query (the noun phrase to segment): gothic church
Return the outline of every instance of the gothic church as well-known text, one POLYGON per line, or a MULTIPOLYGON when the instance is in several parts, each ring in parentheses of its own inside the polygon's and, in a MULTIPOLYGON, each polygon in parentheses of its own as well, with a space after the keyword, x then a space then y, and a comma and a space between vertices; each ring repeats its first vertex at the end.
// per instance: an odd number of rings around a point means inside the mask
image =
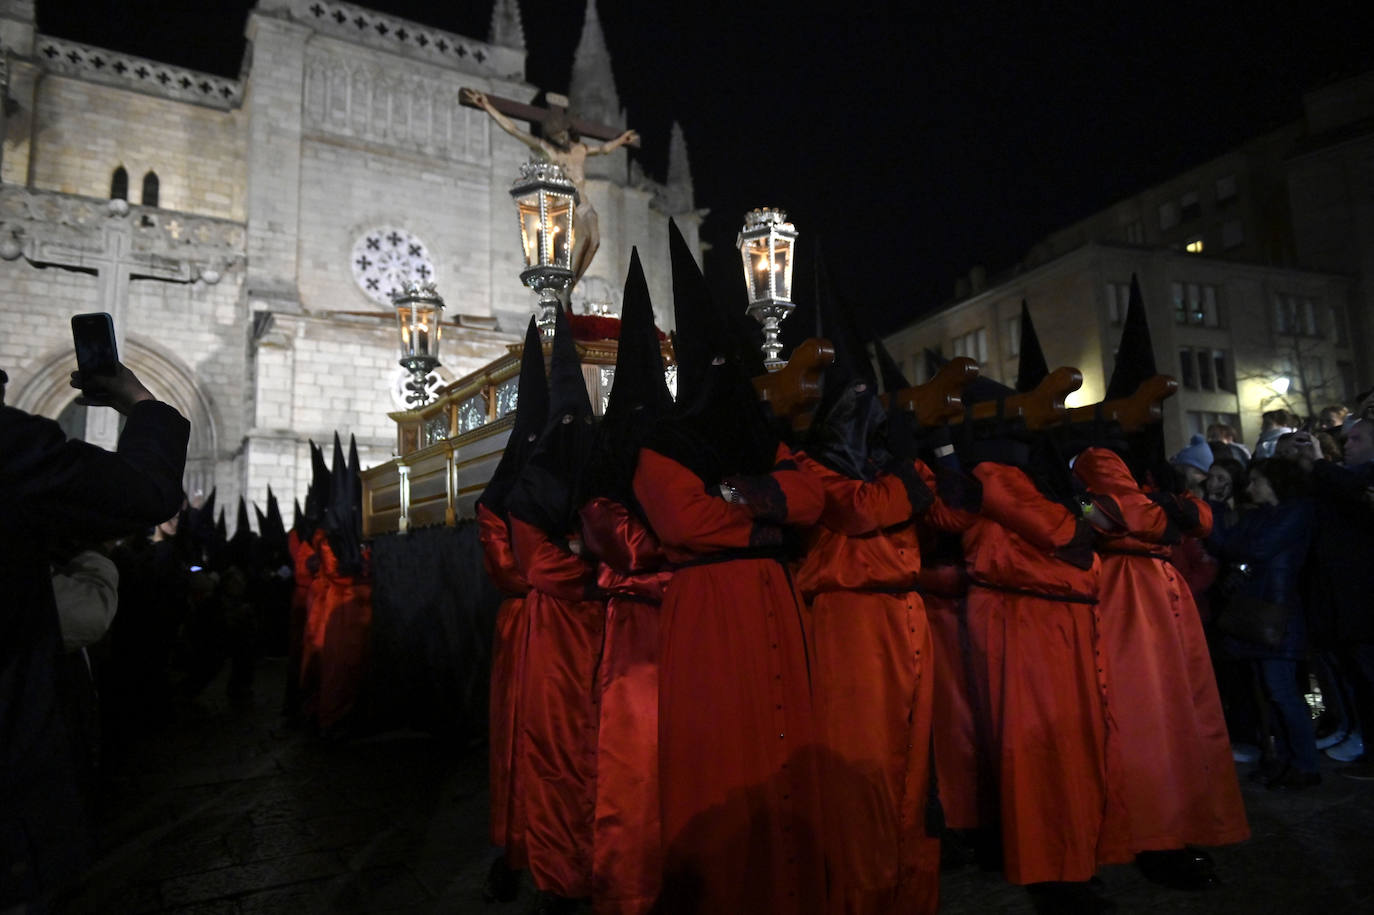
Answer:
MULTIPOLYGON (((247 19, 245 60, 239 79, 217 77, 37 33, 33 0, 0 0, 3 159, 0 163, 0 365, 9 373, 8 404, 62 421, 69 433, 112 448, 118 431, 113 410, 76 406, 66 377, 75 366, 68 321, 75 312, 107 311, 115 317, 121 356, 158 397, 176 406, 193 423, 186 484, 192 499, 216 486, 221 504, 264 498, 269 483, 287 510, 309 481, 308 439, 327 441, 335 430, 356 434, 364 467, 390 458, 396 429, 386 413, 403 408, 396 325, 387 294, 406 276, 430 277, 449 306, 441 374, 447 381, 474 371, 520 339, 534 300, 518 279, 523 264, 509 188, 528 152, 479 111, 459 105, 461 87, 530 102, 540 91, 525 81, 524 34, 516 0, 495 0, 487 40, 472 39, 330 0, 259 0, 247 19)), ((681 131, 674 128, 667 183, 650 181, 621 151, 589 162, 589 191, 600 219, 601 248, 572 301, 615 311, 632 244, 640 247, 663 328, 672 326, 666 219, 673 215, 695 246, 699 226, 681 131)), ((589 0, 569 91, 573 110, 588 120, 625 127, 594 0, 589 0)))

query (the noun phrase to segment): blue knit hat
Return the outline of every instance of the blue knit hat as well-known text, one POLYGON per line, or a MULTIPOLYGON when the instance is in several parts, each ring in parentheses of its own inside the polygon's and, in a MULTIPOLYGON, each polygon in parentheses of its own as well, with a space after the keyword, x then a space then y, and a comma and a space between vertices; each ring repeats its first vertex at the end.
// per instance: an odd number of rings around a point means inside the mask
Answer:
POLYGON ((1211 468, 1214 458, 1212 450, 1202 435, 1194 434, 1191 438, 1189 445, 1171 458, 1171 464, 1195 467, 1205 473, 1211 468))

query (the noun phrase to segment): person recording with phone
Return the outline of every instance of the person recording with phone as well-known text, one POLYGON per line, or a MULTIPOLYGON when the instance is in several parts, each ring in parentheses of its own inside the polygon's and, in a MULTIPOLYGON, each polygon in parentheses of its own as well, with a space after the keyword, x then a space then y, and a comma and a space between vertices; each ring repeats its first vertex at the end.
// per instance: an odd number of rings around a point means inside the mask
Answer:
MULTIPOLYGON (((93 372, 82 359, 82 369, 72 373, 71 385, 81 391, 78 403, 113 407, 128 419, 114 453, 65 436, 57 422, 0 404, 0 912, 40 910, 86 863, 89 841, 77 782, 73 744, 60 712, 56 679, 63 647, 50 574, 51 546, 74 535, 89 538, 114 537, 150 527, 177 513, 182 497, 181 483, 191 425, 174 408, 155 399, 134 373, 114 359, 93 372)), ((111 331, 108 355, 114 357, 111 331)), ((0 392, 7 377, 0 371, 0 392)))

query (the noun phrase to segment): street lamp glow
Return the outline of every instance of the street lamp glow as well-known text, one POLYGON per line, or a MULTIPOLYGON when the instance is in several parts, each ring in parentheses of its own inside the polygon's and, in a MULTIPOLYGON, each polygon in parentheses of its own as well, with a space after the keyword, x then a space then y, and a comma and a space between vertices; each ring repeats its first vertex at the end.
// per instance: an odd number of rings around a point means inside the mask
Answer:
POLYGON ((1284 396, 1289 391, 1291 383, 1290 379, 1285 376, 1279 376, 1271 384, 1272 390, 1279 396, 1284 396))

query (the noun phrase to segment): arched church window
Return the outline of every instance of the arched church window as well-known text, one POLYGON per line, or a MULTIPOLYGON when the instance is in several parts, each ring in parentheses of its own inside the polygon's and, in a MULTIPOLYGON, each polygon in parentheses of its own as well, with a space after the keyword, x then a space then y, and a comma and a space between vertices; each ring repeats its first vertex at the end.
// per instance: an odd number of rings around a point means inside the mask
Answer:
POLYGON ((128 174, 125 168, 121 165, 115 169, 112 176, 110 194, 110 199, 117 199, 128 200, 128 174))
POLYGON ((155 172, 150 170, 145 175, 143 179, 142 194, 142 205, 152 207, 157 207, 159 198, 159 180, 155 172))

